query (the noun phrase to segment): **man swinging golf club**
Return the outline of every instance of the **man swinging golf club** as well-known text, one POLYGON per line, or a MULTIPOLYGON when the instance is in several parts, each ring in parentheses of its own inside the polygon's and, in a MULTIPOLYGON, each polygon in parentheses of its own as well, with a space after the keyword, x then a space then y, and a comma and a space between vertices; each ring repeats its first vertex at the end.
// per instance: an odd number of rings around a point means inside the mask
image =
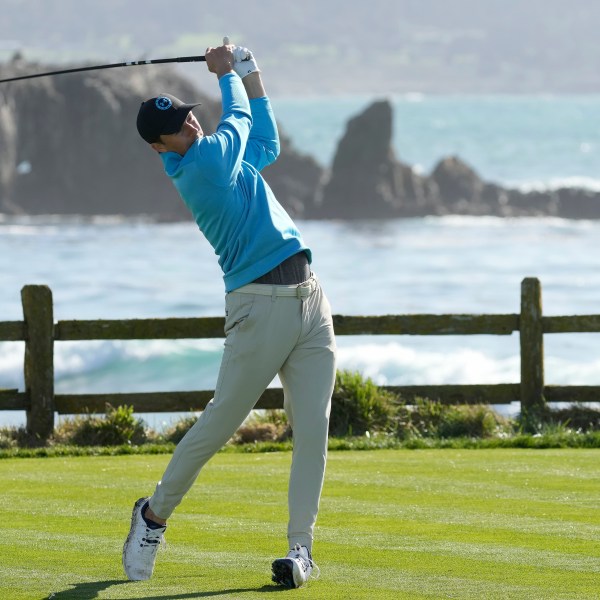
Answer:
POLYGON ((166 523, 207 462, 233 435, 274 377, 279 375, 284 391, 284 405, 293 434, 293 450, 288 497, 289 520, 287 534, 289 554, 272 562, 272 580, 291 589, 305 584, 316 566, 312 559, 313 535, 325 470, 330 403, 335 379, 335 343, 330 306, 316 277, 310 270, 312 255, 296 227, 259 172, 277 158, 280 144, 274 117, 255 58, 248 49, 227 44, 206 50, 207 69, 217 76, 222 98, 222 115, 215 134, 206 137, 191 110, 197 104, 186 104, 166 92, 142 102, 136 123, 140 135, 159 155, 166 171, 205 237, 214 249, 223 272, 225 287, 225 345, 214 397, 178 446, 151 497, 139 499, 134 505, 130 531, 123 549, 123 565, 129 580, 145 580, 152 576, 157 549, 166 529, 166 523))

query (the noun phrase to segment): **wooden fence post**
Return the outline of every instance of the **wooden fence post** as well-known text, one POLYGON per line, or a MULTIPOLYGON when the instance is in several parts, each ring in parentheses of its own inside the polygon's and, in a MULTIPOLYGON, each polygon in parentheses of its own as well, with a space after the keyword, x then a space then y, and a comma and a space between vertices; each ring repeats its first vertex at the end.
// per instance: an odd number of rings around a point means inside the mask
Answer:
POLYGON ((521 412, 525 429, 531 431, 535 429, 535 425, 545 408, 544 387, 544 359, 543 342, 541 282, 536 278, 526 278, 522 281, 521 290, 520 336, 521 374, 520 390, 521 394, 521 412))
POLYGON ((42 285, 27 285, 22 288, 21 293, 26 333, 25 360, 24 366, 25 384, 25 390, 31 406, 27 411, 26 431, 44 441, 52 434, 54 427, 54 371, 53 360, 54 326, 52 293, 48 286, 42 285))

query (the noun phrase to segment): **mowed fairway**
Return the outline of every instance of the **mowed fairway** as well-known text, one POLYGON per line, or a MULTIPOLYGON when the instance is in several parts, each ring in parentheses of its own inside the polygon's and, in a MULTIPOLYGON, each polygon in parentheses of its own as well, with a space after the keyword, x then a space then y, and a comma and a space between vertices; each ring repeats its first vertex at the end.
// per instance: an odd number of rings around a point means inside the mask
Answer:
POLYGON ((145 582, 126 582, 121 567, 121 548, 129 526, 131 506, 139 496, 151 493, 170 457, 166 455, 0 460, 0 504, 2 508, 0 546, 0 599, 128 598, 163 599, 220 598, 417 599, 421 598, 518 599, 600 599, 600 450, 379 450, 330 453, 313 557, 321 568, 321 577, 300 590, 283 590, 270 583, 270 560, 288 551, 285 539, 289 453, 255 454, 223 453, 214 457, 170 521, 166 550, 160 550, 153 580, 145 582))

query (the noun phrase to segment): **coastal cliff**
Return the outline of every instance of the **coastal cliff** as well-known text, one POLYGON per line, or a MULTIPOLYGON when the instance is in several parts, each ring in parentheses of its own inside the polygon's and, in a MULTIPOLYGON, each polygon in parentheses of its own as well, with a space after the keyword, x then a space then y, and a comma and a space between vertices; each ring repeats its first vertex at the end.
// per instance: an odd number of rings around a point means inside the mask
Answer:
MULTIPOLYGON (((202 102, 194 111, 207 135, 214 132, 220 115, 220 102, 201 93, 186 79, 168 69, 157 71, 141 69, 117 69, 28 80, 5 84, 0 89, 0 212, 10 214, 146 215, 161 220, 178 220, 190 218, 170 181, 165 175, 158 155, 141 140, 134 125, 140 101, 166 90, 187 101, 202 102)), ((285 132, 281 136, 281 154, 277 163, 268 169, 268 179, 275 192, 295 214, 302 213, 302 206, 311 201, 323 170, 312 158, 294 151, 285 132)), ((1 70, 3 77, 53 70, 51 66, 41 66, 15 61, 1 70)))

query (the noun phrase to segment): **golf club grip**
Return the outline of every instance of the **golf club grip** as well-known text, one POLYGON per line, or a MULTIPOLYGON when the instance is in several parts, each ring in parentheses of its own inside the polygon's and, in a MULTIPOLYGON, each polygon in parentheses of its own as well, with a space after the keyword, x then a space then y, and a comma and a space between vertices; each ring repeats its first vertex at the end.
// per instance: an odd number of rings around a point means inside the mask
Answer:
POLYGON ((201 62, 206 61, 205 56, 186 56, 186 57, 133 61, 77 68, 60 70, 49 72, 26 75, 3 79, 0 79, 0 83, 10 82, 29 79, 73 73, 114 68, 155 64, 194 62, 201 62))
POLYGON ((156 64, 178 62, 206 62, 206 56, 187 56, 185 57, 172 58, 162 59, 158 59, 147 61, 141 61, 130 63, 125 63, 129 65, 156 64))

